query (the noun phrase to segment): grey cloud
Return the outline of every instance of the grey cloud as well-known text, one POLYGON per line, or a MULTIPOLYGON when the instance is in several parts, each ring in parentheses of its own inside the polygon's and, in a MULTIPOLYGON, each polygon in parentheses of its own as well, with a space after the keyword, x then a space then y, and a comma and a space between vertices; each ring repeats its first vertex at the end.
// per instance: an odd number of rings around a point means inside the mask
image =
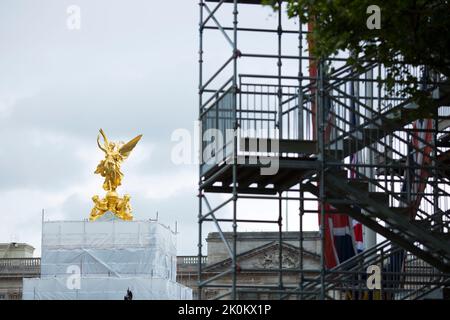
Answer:
POLYGON ((0 128, 0 134, 3 138, 1 143, 0 154, 0 171, 1 175, 0 184, 0 189, 10 190, 16 188, 29 188, 52 189, 56 191, 69 185, 80 183, 85 175, 83 174, 82 169, 84 165, 76 155, 73 140, 65 138, 60 139, 55 135, 53 142, 45 132, 40 132, 32 130, 7 130, 0 128))
MULTIPOLYGON (((0 162, 0 202, 8 204, 9 214, 0 216, 0 241, 9 241, 12 234, 22 234, 22 240, 30 242, 37 247, 40 233, 40 209, 47 208, 49 218, 80 219, 88 216, 91 206, 91 198, 80 190, 93 181, 101 187, 101 179, 93 174, 96 162, 101 156, 94 142, 100 126, 113 138, 125 140, 141 132, 145 137, 138 147, 150 150, 147 158, 133 162, 133 153, 126 165, 125 189, 128 175, 142 175, 147 183, 159 186, 161 178, 178 185, 177 175, 187 171, 196 177, 197 165, 175 166, 169 161, 173 144, 170 140, 173 130, 180 128, 193 129, 193 123, 197 118, 197 49, 197 23, 198 5, 191 1, 181 0, 169 2, 141 0, 47 0, 43 1, 21 0, 2 0, 0 4, 0 162), (68 31, 66 27, 66 7, 75 3, 81 7, 82 25, 81 31, 68 31), (31 194, 39 194, 30 199, 23 199, 31 194), (85 153, 80 159, 79 151, 85 153)), ((178 220, 179 232, 179 254, 192 254, 196 253, 197 207, 196 188, 181 188, 169 197, 164 197, 162 186, 160 197, 149 198, 145 192, 148 186, 142 185, 142 190, 131 194, 137 219, 153 218, 159 210, 161 222, 172 226, 178 220)), ((211 58, 221 62, 229 54, 221 52, 211 58)))

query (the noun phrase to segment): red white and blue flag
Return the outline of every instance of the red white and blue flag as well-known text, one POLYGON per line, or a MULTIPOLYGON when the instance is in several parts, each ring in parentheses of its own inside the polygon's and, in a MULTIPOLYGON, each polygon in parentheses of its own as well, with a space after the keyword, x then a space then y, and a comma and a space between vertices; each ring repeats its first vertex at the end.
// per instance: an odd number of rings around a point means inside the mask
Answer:
MULTIPOLYGON (((431 172, 423 167, 431 163, 430 155, 432 150, 433 135, 431 131, 434 127, 432 119, 425 119, 423 120, 418 120, 413 123, 413 132, 411 139, 412 152, 408 155, 410 164, 410 168, 407 168, 410 179, 406 179, 406 173, 405 175, 405 179, 402 185, 402 196, 405 200, 400 206, 409 208, 411 218, 414 218, 420 206, 430 173, 431 172), (410 194, 408 197, 408 185, 410 190, 410 194)), ((399 250, 390 257, 390 264, 387 271, 394 272, 400 272, 405 270, 405 264, 406 252, 403 250, 399 250)))
MULTIPOLYGON (((364 250, 363 237, 363 231, 362 224, 345 214, 339 213, 331 204, 325 204, 325 262, 327 268, 332 268, 352 257, 363 250, 364 250)), ((327 123, 327 127, 332 127, 335 123, 335 118, 333 115, 331 102, 329 105, 329 114, 327 123)), ((351 167, 349 179, 353 179, 357 178, 357 168, 351 167)), ((351 164, 358 164, 358 154, 356 153, 351 156, 350 160, 351 164)), ((351 116, 351 123, 356 126, 356 118, 353 113, 351 116)), ((331 130, 326 130, 326 140, 329 142, 331 130)), ((320 223, 320 214, 319 216, 319 225, 320 223)))
MULTIPOLYGON (((325 264, 328 269, 332 268, 352 257, 363 250, 363 235, 361 223, 354 220, 346 214, 338 213, 336 209, 329 204, 325 203, 324 206, 325 214, 324 221, 324 250, 325 264)), ((332 109, 332 105, 330 99, 326 99, 328 111, 327 124, 325 131, 325 140, 329 141, 332 133, 332 129, 335 125, 335 118, 332 109)), ((316 62, 310 58, 309 73, 311 79, 317 79, 318 72, 316 62)), ((316 105, 314 100, 311 106, 313 115, 316 115, 316 105)), ((315 119, 312 119, 312 123, 314 138, 316 138, 315 119)), ((357 163, 357 153, 351 157, 352 163, 357 163)), ((321 208, 319 203, 318 210, 319 226, 321 222, 320 215, 321 208)), ((311 94, 314 98, 315 93, 314 84, 311 90, 311 94)), ((356 178, 356 172, 351 172, 350 178, 356 178)), ((312 31, 313 22, 308 25, 310 31, 312 31)), ((310 52, 313 45, 312 41, 309 41, 310 52)))
POLYGON ((413 149, 411 156, 412 162, 415 168, 411 170, 411 175, 412 181, 410 184, 411 193, 410 206, 412 210, 411 214, 413 218, 415 216, 420 205, 430 172, 424 167, 430 164, 431 160, 430 155, 432 151, 433 134, 432 131, 434 127, 432 118, 423 120, 418 120, 413 123, 413 132, 416 132, 412 135, 411 142, 413 149))
MULTIPOLYGON (((328 269, 332 268, 352 257, 363 250, 364 250, 363 237, 363 231, 362 224, 345 214, 339 213, 331 204, 324 204, 325 212, 325 264, 328 269)), ((329 112, 328 126, 331 127, 334 123, 334 117, 332 112, 329 112)), ((358 164, 358 153, 351 155, 351 164, 358 164)), ((350 178, 352 179, 357 178, 356 168, 352 167, 350 171, 350 178)), ((326 138, 329 142, 330 136, 328 133, 332 130, 326 130, 326 138)), ((319 226, 320 224, 320 213, 319 215, 319 226)), ((330 105, 330 111, 331 111, 332 106, 330 105)))

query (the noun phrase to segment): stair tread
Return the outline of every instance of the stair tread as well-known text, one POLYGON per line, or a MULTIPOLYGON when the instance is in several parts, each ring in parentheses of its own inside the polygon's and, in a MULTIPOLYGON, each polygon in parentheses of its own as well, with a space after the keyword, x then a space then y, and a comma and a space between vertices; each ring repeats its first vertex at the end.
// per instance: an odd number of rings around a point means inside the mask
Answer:
POLYGON ((276 139, 270 138, 266 139, 262 138, 244 137, 240 138, 239 150, 246 152, 266 152, 271 151, 273 152, 290 153, 317 154, 317 140, 284 139, 276 139))
POLYGON ((410 212, 409 208, 405 207, 389 207, 390 210, 394 212, 402 215, 409 216, 409 212, 410 212))

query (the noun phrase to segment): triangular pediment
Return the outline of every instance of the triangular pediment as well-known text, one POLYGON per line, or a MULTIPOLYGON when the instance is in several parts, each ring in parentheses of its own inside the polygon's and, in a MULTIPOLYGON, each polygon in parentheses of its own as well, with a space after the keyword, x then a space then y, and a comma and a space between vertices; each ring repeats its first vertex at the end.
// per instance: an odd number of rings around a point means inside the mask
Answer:
MULTIPOLYGON (((275 241, 242 253, 237 256, 237 261, 240 268, 247 269, 275 269, 279 267, 279 243, 275 241)), ((299 268, 300 264, 300 249, 292 245, 286 243, 282 243, 282 248, 281 252, 282 260, 282 265, 284 269, 290 269, 299 268)), ((303 250, 303 264, 304 268, 311 265, 317 265, 320 259, 319 255, 310 252, 306 250, 303 250)), ((229 258, 205 267, 204 271, 218 271, 226 268, 231 265, 231 258, 229 258)))

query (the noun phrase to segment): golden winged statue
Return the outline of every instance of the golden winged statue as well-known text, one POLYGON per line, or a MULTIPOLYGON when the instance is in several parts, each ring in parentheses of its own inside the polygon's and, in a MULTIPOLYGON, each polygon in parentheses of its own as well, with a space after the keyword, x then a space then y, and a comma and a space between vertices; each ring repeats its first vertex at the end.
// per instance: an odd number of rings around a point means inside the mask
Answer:
POLYGON ((99 163, 95 171, 95 174, 99 174, 104 178, 103 189, 107 192, 105 197, 101 199, 98 195, 93 196, 94 207, 91 212, 90 219, 92 221, 97 219, 109 210, 118 217, 124 220, 132 220, 132 210, 130 204, 129 205, 130 196, 126 195, 122 198, 117 194, 116 189, 121 185, 123 174, 120 167, 122 162, 126 159, 142 137, 142 135, 139 135, 126 143, 120 142, 113 142, 108 140, 103 130, 99 129, 100 133, 97 138, 97 145, 105 154, 105 158, 99 163), (103 145, 100 141, 100 135, 103 139, 103 145))

